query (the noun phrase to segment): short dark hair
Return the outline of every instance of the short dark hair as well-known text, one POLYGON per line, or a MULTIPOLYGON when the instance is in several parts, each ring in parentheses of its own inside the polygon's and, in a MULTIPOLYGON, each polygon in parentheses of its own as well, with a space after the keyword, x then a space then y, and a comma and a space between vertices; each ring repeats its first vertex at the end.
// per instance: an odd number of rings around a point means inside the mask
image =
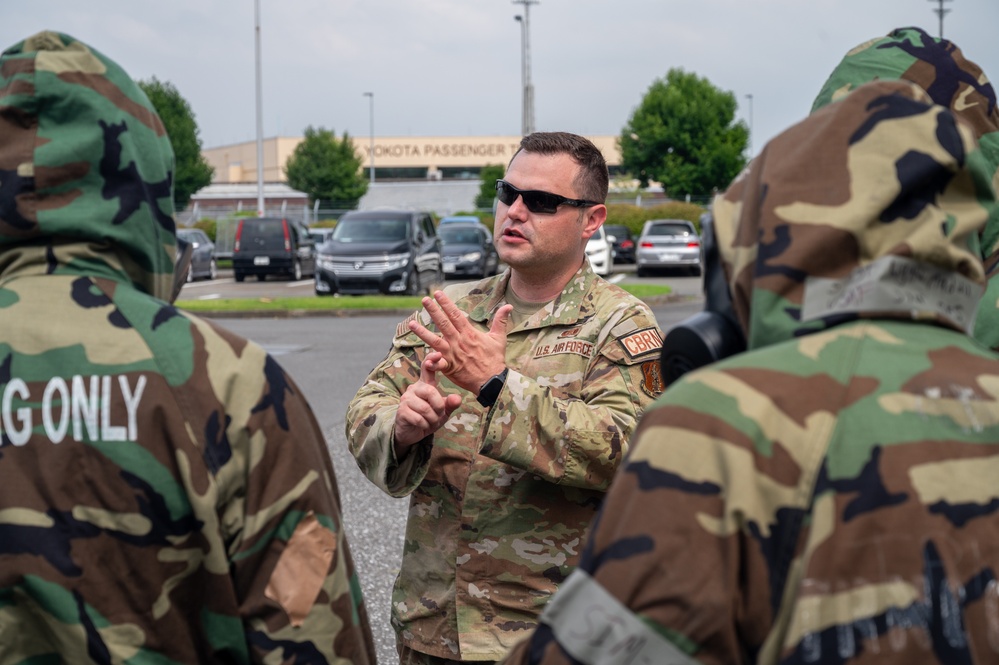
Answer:
POLYGON ((605 202, 608 190, 609 178, 606 162, 601 152, 590 140, 575 134, 564 132, 536 132, 522 138, 519 148, 513 157, 523 151, 547 155, 567 154, 582 168, 573 184, 579 197, 592 201, 605 202))

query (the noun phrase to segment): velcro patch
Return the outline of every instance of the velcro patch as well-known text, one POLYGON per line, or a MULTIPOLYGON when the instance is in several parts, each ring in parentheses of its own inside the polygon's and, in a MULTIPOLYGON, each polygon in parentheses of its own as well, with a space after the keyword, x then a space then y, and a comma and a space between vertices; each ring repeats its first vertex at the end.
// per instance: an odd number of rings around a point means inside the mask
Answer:
POLYGON ((647 361, 641 364, 642 377, 641 388, 649 397, 656 398, 662 393, 665 387, 661 371, 660 363, 657 359, 656 361, 647 361))
POLYGON ((627 354, 633 360, 637 358, 660 350, 662 346, 662 337, 658 328, 654 327, 649 327, 632 333, 618 339, 627 354))
POLYGON ((429 316, 423 317, 421 315, 424 310, 417 310, 398 325, 396 331, 396 338, 403 338, 412 333, 407 325, 412 321, 416 321, 427 327, 430 323, 429 316))
POLYGON ((543 344, 536 346, 533 357, 538 358, 559 354, 569 353, 579 355, 590 359, 593 355, 594 346, 592 343, 575 340, 569 340, 546 345, 543 344))

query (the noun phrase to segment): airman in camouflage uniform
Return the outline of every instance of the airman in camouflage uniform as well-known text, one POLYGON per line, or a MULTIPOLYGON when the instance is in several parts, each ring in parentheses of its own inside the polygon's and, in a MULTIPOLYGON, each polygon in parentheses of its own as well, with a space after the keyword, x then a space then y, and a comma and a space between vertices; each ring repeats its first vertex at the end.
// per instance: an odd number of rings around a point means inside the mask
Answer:
POLYGON ((535 635, 510 653, 509 663, 970 663, 999 662, 999 483, 999 358, 969 336, 985 278, 977 241, 986 220, 972 130, 910 81, 881 81, 865 84, 776 137, 713 205, 717 242, 738 319, 750 350, 683 376, 643 416, 631 448, 596 519, 579 567, 549 604, 535 635))
MULTIPOLYGON (((584 535, 626 450, 630 436, 643 409, 662 391, 657 367, 661 336, 653 315, 645 304, 594 274, 584 254, 585 241, 602 222, 607 209, 597 202, 578 210, 565 204, 552 213, 532 211, 518 193, 511 202, 498 204, 495 241, 510 270, 480 282, 451 285, 424 301, 425 309, 399 325, 388 357, 374 369, 348 408, 346 429, 352 452, 369 479, 392 496, 412 496, 404 556, 393 599, 392 616, 404 662, 495 661, 532 629, 545 603, 577 563, 584 535), (426 408, 428 422, 400 452, 400 424, 413 393, 429 391, 417 408, 426 408), (506 374, 488 403, 481 386, 502 369, 506 374), (508 319, 512 303, 524 298, 536 304, 508 319)), ((582 162, 568 151, 584 139, 538 134, 525 138, 505 177, 518 187, 602 201, 607 192, 606 167, 596 148, 587 142, 603 170, 602 192, 590 193, 579 174, 582 162)))
POLYGON ((999 188, 999 109, 996 92, 981 68, 950 41, 932 37, 918 27, 896 29, 885 36, 870 40, 850 50, 826 81, 813 104, 813 111, 841 98, 860 85, 873 80, 900 79, 916 83, 928 93, 934 103, 947 107, 971 128, 979 144, 967 159, 979 166, 973 171, 978 177, 976 184, 980 203, 989 209, 989 220, 981 233, 982 254, 988 279, 987 290, 976 321, 975 337, 994 350, 999 350, 999 205, 992 200, 992 191, 999 188))
POLYGON ((178 310, 166 301, 172 285, 176 245, 172 198, 173 154, 165 129, 145 95, 119 66, 94 49, 66 35, 44 32, 8 48, 0 57, 0 611, 0 663, 375 663, 374 647, 342 526, 335 476, 319 427, 299 388, 260 347, 178 310))

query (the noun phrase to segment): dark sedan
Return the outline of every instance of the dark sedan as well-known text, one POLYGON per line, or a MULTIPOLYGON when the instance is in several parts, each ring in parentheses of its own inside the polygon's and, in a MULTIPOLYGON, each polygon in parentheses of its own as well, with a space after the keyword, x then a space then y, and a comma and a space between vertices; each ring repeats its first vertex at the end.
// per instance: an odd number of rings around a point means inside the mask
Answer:
POLYGON ((628 227, 624 225, 612 225, 604 224, 605 233, 609 237, 613 237, 614 263, 635 263, 635 242, 628 227))
POLYGON ((217 276, 217 265, 214 245, 203 230, 195 228, 177 228, 177 236, 190 244, 192 248, 190 267, 187 277, 188 283, 197 279, 214 280, 217 276))
POLYGON ((443 267, 445 277, 484 277, 496 274, 499 262, 498 255, 492 241, 492 236, 488 228, 480 223, 451 222, 440 226, 437 231, 442 243, 443 267))

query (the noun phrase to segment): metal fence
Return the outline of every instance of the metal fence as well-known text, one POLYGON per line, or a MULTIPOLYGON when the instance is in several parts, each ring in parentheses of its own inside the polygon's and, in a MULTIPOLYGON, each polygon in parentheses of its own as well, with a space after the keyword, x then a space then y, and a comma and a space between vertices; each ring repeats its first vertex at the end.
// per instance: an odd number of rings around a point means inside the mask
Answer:
MULTIPOLYGON (((470 201, 478 190, 477 181, 461 183, 468 191, 459 196, 453 192, 454 188, 441 187, 439 183, 413 183, 409 182, 381 183, 362 199, 357 208, 364 209, 386 205, 428 209, 441 216, 459 211, 470 212, 475 210, 470 201)), ((231 257, 239 218, 256 215, 255 205, 252 209, 240 205, 209 206, 196 203, 176 215, 179 226, 191 226, 201 220, 214 220, 216 253, 222 257, 231 257)), ((265 216, 282 217, 298 220, 307 226, 329 220, 335 220, 352 208, 320 207, 316 205, 290 204, 286 201, 265 209, 265 216)), ((608 197, 608 204, 626 204, 647 208, 678 200, 705 206, 710 202, 711 195, 693 196, 671 199, 661 192, 646 191, 642 192, 611 192, 608 197)), ((492 208, 479 211, 491 214, 492 208)))

